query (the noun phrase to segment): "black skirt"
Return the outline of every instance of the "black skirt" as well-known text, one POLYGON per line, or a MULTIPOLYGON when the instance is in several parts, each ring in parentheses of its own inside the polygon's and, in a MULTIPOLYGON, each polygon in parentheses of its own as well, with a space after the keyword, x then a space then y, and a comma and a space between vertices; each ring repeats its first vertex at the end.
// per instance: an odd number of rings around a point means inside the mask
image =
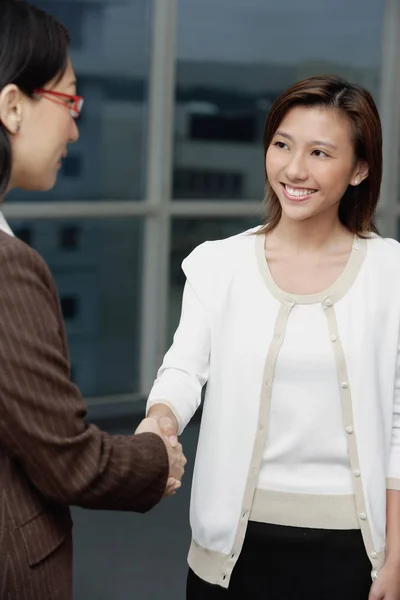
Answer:
POLYGON ((371 576, 372 568, 364 546, 360 530, 327 530, 280 526, 253 522, 249 522, 243 549, 234 569, 228 589, 205 582, 189 570, 187 585, 187 600, 209 600, 246 598, 253 600, 367 600, 372 583, 371 576))

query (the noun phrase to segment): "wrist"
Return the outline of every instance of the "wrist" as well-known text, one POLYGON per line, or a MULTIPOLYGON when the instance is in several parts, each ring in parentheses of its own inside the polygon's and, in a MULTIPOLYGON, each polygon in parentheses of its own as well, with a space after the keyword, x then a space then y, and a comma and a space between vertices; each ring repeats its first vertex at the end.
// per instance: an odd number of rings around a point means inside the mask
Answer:
POLYGON ((391 548, 387 550, 386 554, 385 563, 388 564, 398 567, 400 567, 400 547, 395 547, 397 548, 391 548))

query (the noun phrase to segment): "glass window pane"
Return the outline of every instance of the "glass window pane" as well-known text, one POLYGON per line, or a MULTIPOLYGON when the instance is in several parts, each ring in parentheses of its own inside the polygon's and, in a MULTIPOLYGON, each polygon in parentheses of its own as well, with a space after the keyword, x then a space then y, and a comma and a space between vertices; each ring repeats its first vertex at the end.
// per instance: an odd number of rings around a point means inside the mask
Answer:
POLYGON ((259 218, 225 218, 175 218, 172 223, 172 235, 170 261, 169 315, 167 336, 169 345, 179 321, 183 288, 185 281, 185 277, 181 268, 181 264, 185 257, 198 245, 205 241, 221 239, 237 234, 259 224, 259 218))
POLYGON ((377 100, 379 96, 381 47, 384 4, 383 0, 282 0, 268 3, 263 0, 186 0, 179 3, 178 36, 178 62, 175 123, 174 196, 175 200, 186 199, 244 200, 262 198, 264 185, 264 163, 262 140, 265 117, 274 99, 292 83, 307 76, 328 73, 336 73, 368 88, 377 100))
POLYGON ((152 0, 117 0, 110 2, 79 0, 30 0, 37 6, 43 8, 57 17, 69 28, 71 37, 70 53, 78 82, 78 94, 84 96, 85 102, 78 124, 80 131, 80 139, 76 144, 70 145, 68 158, 63 161, 57 186, 50 193, 29 194, 16 190, 10 194, 9 201, 56 201, 124 199, 141 200, 145 195, 147 111, 152 0))
POLYGON ((67 331, 73 376, 85 397, 130 393, 139 391, 140 310, 142 231, 142 219, 71 219, 65 220, 37 220, 25 222, 13 220, 9 223, 15 234, 36 249, 48 263, 56 282, 67 331))

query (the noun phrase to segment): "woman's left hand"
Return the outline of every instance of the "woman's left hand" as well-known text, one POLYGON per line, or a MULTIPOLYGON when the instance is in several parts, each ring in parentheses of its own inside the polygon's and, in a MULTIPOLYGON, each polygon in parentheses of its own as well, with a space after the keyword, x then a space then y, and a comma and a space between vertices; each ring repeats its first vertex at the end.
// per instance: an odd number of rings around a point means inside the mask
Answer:
POLYGON ((378 577, 374 582, 371 588, 368 600, 400 600, 400 566, 399 562, 393 562, 387 561, 381 569, 379 570, 378 577))

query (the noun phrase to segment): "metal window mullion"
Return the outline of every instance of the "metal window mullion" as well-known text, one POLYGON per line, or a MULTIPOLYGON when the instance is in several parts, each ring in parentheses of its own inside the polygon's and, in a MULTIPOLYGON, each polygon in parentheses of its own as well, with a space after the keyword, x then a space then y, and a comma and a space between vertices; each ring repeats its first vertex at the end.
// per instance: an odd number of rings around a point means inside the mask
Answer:
POLYGON ((154 202, 155 195, 149 200, 137 201, 132 200, 122 201, 109 199, 95 202, 87 200, 31 203, 19 202, 5 204, 2 210, 7 219, 26 220, 47 219, 51 220, 76 218, 83 219, 94 219, 128 217, 159 217, 161 212, 167 217, 204 216, 224 216, 231 217, 253 215, 260 216, 262 209, 262 200, 253 199, 244 201, 211 199, 203 200, 182 200, 171 202, 166 192, 162 206, 154 202))
POLYGON ((153 0, 151 65, 149 87, 147 181, 146 196, 148 200, 147 205, 151 211, 146 220, 144 238, 141 325, 140 389, 144 396, 148 393, 165 350, 169 278, 170 228, 171 180, 173 156, 174 115, 177 0, 153 0))
POLYGON ((145 201, 122 201, 109 199, 98 201, 82 200, 77 201, 35 202, 16 202, 6 203, 2 209, 6 218, 11 219, 24 220, 78 218, 83 219, 87 218, 94 219, 110 217, 141 217, 153 214, 154 208, 145 201))
POLYGON ((380 205, 381 210, 385 216, 380 221, 382 229, 381 234, 388 237, 397 237, 397 222, 395 218, 397 211, 399 194, 400 138, 400 79, 398 71, 400 63, 400 0, 386 0, 382 37, 382 57, 381 80, 380 110, 383 132, 383 157, 384 169, 380 205))
POLYGON ((170 208, 170 212, 173 217, 220 217, 218 216, 232 218, 247 216, 253 216, 260 219, 263 211, 262 200, 248 200, 244 201, 230 200, 225 201, 215 200, 194 201, 192 200, 180 200, 173 202, 170 208))

